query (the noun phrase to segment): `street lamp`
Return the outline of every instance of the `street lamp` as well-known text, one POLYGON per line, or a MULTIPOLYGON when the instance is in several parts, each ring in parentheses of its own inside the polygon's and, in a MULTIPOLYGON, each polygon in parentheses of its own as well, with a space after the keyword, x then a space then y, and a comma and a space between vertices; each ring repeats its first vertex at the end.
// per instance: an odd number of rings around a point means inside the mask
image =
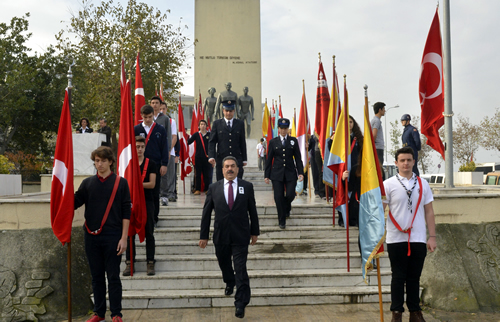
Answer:
MULTIPOLYGON (((387 122, 387 116, 385 116, 385 150, 385 161, 388 162, 387 149, 388 151, 387 131, 388 133, 387 122)), ((392 107, 386 108, 386 114, 391 109, 395 108, 399 108, 399 107, 398 103, 397 105, 392 107)))

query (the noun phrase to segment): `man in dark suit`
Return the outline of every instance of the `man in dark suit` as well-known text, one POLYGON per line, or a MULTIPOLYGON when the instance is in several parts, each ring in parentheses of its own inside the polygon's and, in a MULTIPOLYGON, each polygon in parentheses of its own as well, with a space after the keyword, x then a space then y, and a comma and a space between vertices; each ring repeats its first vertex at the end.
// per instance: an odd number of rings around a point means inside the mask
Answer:
POLYGON ((250 302, 250 288, 246 265, 248 252, 248 244, 255 245, 259 234, 259 224, 253 187, 252 183, 237 178, 238 167, 236 158, 230 156, 223 159, 222 163, 224 179, 211 184, 207 193, 202 215, 201 228, 199 246, 204 249, 208 242, 212 209, 215 210, 214 229, 213 240, 219 265, 223 275, 223 279, 226 284, 225 295, 231 295, 236 284, 237 290, 235 296, 236 317, 243 319, 246 305, 250 302), (231 261, 232 256, 234 264, 234 271, 231 261))
POLYGON ((271 179, 274 192, 274 197, 278 214, 279 226, 282 230, 286 228, 286 218, 290 216, 291 204, 295 197, 295 188, 298 180, 302 181, 304 177, 302 160, 297 139, 288 135, 288 130, 290 123, 289 119, 281 118, 278 120, 279 134, 280 135, 270 140, 269 144, 268 153, 265 170, 265 181, 267 185, 271 179))
POLYGON ((245 135, 245 130, 243 121, 234 118, 235 108, 235 101, 227 100, 222 101, 224 117, 213 122, 208 149, 209 161, 213 166, 216 165, 216 176, 217 182, 223 178, 222 167, 222 160, 228 156, 232 156, 236 158, 238 167, 239 169, 238 178, 242 179, 244 170, 243 167, 247 165, 247 155, 245 135))

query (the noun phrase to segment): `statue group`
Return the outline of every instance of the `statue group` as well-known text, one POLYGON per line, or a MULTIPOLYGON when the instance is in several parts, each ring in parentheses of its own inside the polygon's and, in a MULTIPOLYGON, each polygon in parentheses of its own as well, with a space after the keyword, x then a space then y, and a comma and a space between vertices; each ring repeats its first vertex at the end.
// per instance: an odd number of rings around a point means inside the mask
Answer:
POLYGON ((219 94, 217 98, 214 97, 216 90, 213 86, 208 89, 209 96, 204 100, 204 113, 209 119, 211 124, 216 120, 223 117, 223 114, 221 108, 222 101, 228 100, 235 101, 236 118, 246 121, 247 137, 249 137, 251 133, 251 121, 254 120, 254 105, 253 98, 248 95, 248 87, 243 87, 243 95, 238 97, 237 93, 231 90, 232 86, 231 82, 225 83, 225 90, 219 94))

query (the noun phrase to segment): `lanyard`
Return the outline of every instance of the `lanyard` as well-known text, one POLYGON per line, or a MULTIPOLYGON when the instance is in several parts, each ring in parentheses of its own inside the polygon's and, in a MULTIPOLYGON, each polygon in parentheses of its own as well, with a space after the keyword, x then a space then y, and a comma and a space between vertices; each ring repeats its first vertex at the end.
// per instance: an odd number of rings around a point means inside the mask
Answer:
POLYGON ((402 230, 401 226, 399 225, 393 216, 390 210, 389 212, 389 216, 391 220, 395 226, 400 232, 407 233, 408 235, 408 251, 407 256, 411 256, 410 239, 411 235, 411 231, 413 227, 413 223, 415 219, 422 198, 423 192, 422 185, 420 177, 417 176, 417 180, 416 181, 418 180, 420 191, 418 200, 414 215, 411 224, 409 228, 405 230, 402 230))
POLYGON ((413 212, 412 207, 412 203, 411 196, 414 189, 416 185, 417 181, 416 179, 414 182, 413 187, 409 191, 406 187, 401 181, 399 177, 399 175, 396 175, 397 180, 398 180, 405 190, 407 194, 408 200, 408 209, 410 212, 411 213, 413 212))
POLYGON ((142 180, 144 183, 144 180, 146 176, 149 162, 149 158, 145 158, 144 163, 145 161, 144 166, 142 174, 142 180))
POLYGON ((147 136, 145 140, 145 146, 147 146, 149 139, 151 135, 156 124, 154 121, 147 136))
POLYGON ((205 155, 205 156, 209 157, 208 156, 206 152, 206 149, 204 143, 204 137, 201 132, 198 132, 200 137, 200 138, 203 148, 205 155))

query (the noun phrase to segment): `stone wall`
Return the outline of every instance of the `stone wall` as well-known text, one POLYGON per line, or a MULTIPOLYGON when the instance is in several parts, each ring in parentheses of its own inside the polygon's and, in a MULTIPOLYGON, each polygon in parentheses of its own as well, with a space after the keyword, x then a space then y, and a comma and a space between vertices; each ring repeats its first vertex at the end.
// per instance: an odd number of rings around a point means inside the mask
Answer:
POLYGON ((469 224, 437 224, 436 229, 438 248, 434 253, 428 253, 421 279, 421 285, 424 289, 422 295, 423 302, 434 308, 450 311, 485 312, 500 311, 500 222, 469 224))
MULTIPOLYGON (((3 230, 0 234, 0 295, 0 321, 53 321, 67 319, 67 246, 62 246, 49 227, 43 229, 3 230)), ((83 231, 81 227, 73 227, 71 248, 72 254, 72 312, 74 316, 87 314, 93 307, 90 297, 91 292, 91 283, 90 274, 84 250, 83 231)))

